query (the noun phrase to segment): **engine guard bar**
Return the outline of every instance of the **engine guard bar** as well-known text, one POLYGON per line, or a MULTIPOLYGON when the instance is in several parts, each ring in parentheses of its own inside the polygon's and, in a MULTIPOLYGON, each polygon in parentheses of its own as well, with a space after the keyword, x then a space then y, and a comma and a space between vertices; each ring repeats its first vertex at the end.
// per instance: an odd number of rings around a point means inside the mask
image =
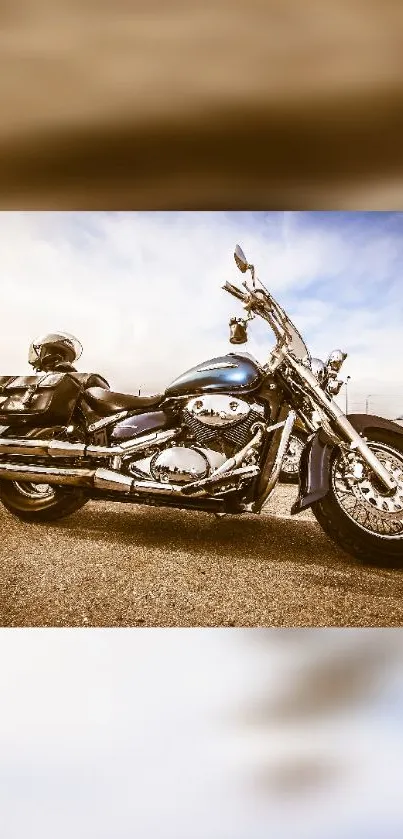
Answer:
POLYGON ((270 474, 269 479, 262 495, 253 505, 253 512, 260 512, 278 482, 283 462, 289 443, 290 439, 297 417, 296 411, 291 410, 283 423, 279 423, 274 427, 278 428, 283 426, 283 429, 274 462, 272 470, 270 474))

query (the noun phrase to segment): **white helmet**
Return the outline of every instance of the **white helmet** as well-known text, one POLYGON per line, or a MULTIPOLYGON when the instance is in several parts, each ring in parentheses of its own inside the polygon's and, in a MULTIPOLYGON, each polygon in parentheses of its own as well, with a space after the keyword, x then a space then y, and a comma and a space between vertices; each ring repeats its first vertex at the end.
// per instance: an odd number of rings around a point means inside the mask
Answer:
POLYGON ((30 345, 28 357, 29 364, 36 369, 45 369, 52 370, 57 365, 65 363, 72 364, 81 356, 83 349, 81 344, 74 336, 67 333, 59 332, 61 333, 49 333, 41 337, 34 340, 30 345))

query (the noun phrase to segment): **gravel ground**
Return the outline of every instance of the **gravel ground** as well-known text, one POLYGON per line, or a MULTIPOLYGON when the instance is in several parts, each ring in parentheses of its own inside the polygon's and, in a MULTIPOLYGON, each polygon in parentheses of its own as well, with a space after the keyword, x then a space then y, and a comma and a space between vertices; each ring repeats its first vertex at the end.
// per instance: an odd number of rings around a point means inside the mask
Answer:
POLYGON ((280 485, 263 516, 219 519, 207 514, 109 503, 90 503, 74 516, 52 525, 29 525, 18 521, 0 507, 2 534, 0 574, 1 581, 0 620, 3 626, 346 626, 399 626, 403 624, 403 572, 364 568, 333 546, 309 513, 289 519, 289 511, 296 489, 280 485))

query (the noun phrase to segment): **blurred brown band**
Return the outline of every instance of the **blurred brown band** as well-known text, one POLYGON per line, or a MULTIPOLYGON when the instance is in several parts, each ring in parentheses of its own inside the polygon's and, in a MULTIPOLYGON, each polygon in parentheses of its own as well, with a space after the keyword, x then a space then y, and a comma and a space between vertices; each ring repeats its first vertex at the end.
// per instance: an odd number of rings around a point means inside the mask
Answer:
POLYGON ((400 209, 403 204, 401 189, 377 193, 376 185, 399 183, 403 173, 403 92, 400 85, 393 91, 327 98, 276 105, 207 110, 198 116, 137 121, 104 119, 86 126, 79 124, 33 131, 0 141, 0 208, 112 209, 350 209, 349 203, 357 202, 356 209, 400 209))

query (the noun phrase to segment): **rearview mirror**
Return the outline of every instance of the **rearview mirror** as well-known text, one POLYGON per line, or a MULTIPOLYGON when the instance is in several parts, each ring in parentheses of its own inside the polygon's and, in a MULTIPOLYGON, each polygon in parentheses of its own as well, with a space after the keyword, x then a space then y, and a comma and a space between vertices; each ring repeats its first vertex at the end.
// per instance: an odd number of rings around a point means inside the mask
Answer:
POLYGON ((330 371, 338 373, 341 368, 343 364, 347 357, 347 353, 344 352, 339 349, 331 351, 326 363, 326 366, 330 371))
POLYGON ((238 268, 243 274, 248 270, 249 266, 247 259, 240 246, 237 244, 234 253, 234 258, 238 268))
POLYGON ((321 385, 325 383, 326 377, 326 367, 322 360, 317 358, 311 358, 311 370, 318 381, 321 385))

